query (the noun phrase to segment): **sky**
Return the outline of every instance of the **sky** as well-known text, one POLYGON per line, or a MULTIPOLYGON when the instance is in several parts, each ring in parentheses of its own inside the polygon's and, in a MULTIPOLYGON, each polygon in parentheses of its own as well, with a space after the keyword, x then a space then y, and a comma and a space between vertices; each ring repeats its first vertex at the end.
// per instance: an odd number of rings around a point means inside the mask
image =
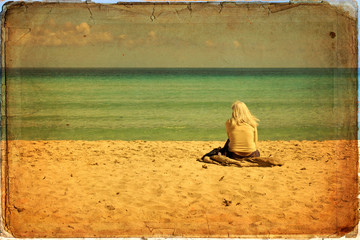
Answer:
MULTIPOLYGON (((25 17, 10 21, 9 35, 11 40, 8 45, 12 47, 7 56, 11 60, 6 63, 14 67, 335 67, 339 65, 336 54, 332 54, 329 49, 334 48, 335 40, 329 37, 329 32, 337 30, 333 18, 318 20, 315 15, 309 22, 313 27, 304 28, 303 20, 299 23, 274 14, 269 23, 268 18, 254 18, 246 12, 236 14, 236 19, 224 10, 223 14, 228 14, 228 19, 223 21, 216 16, 212 18, 205 15, 196 15, 196 10, 190 15, 188 9, 178 9, 181 14, 168 16, 160 9, 156 7, 153 20, 151 17, 152 5, 140 14, 136 15, 130 10, 126 12, 102 11, 95 8, 78 10, 55 9, 49 14, 36 9, 29 9, 25 17), (318 35, 326 36, 322 39, 317 39, 318 35)), ((113 3, 117 1, 92 1, 104 3, 113 3)), ((330 0, 336 5, 340 1, 330 0)), ((353 2, 345 1, 349 5, 353 2)), ((217 14, 217 7, 213 13, 217 14)))

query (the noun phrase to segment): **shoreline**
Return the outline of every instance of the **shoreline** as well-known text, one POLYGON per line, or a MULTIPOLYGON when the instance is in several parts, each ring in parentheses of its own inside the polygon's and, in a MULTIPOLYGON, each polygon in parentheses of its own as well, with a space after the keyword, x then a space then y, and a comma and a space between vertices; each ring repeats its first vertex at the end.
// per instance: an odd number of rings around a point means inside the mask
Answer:
MULTIPOLYGON (((215 148, 221 146, 226 142, 216 141, 84 141, 78 140, 36 141, 14 140, 8 141, 9 173, 9 231, 16 237, 223 237, 304 235, 311 236, 341 236, 350 231, 357 223, 357 191, 358 140, 294 141, 259 141, 259 147, 261 156, 282 158, 286 164, 281 167, 245 167, 241 168, 206 164, 195 160, 215 148)), ((1 147, 4 151, 4 140, 1 147)))

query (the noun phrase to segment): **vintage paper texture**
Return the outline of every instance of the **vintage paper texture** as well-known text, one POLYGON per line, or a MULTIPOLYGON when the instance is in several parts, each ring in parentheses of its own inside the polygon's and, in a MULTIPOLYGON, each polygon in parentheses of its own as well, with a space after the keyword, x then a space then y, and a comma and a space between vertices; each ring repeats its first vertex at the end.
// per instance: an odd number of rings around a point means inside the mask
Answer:
MULTIPOLYGON (((184 4, 114 4, 12 3, 7 6, 2 23, 2 66, 6 69, 2 82, 2 228, 15 237, 256 237, 337 237, 353 231, 358 222, 357 177, 358 166, 357 129, 357 74, 344 73, 343 69, 357 69, 357 19, 340 9, 326 3, 246 4, 225 3, 221 4, 198 3, 184 4), (42 111, 43 105, 29 109, 28 104, 49 94, 55 93, 56 88, 71 88, 71 85, 45 87, 27 76, 25 71, 16 72, 20 69, 59 68, 145 67, 196 68, 331 68, 334 79, 345 77, 333 90, 334 106, 330 111, 340 129, 333 138, 320 141, 261 141, 259 147, 264 155, 273 155, 285 161, 284 167, 264 168, 241 168, 204 165, 194 160, 209 150, 224 143, 217 141, 129 141, 97 139, 76 130, 71 134, 65 129, 74 123, 67 124, 55 134, 66 137, 52 138, 51 123, 45 132, 41 129, 34 131, 27 127, 27 119, 42 111), (234 31, 238 38, 228 39, 234 31), (235 50, 241 50, 241 55, 235 55, 235 50), (225 46, 228 41, 232 48, 225 46)), ((89 86, 96 92, 102 91, 101 84, 94 84, 89 86)), ((63 108, 57 113, 66 115, 67 109, 63 108)), ((45 74, 40 79, 51 77, 45 74)))

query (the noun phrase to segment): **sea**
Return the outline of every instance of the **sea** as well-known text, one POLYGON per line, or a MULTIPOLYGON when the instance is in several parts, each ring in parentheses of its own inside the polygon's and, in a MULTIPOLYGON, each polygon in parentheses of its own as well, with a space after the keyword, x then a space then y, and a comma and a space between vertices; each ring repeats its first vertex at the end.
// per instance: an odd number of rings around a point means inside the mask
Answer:
POLYGON ((357 139, 358 69, 274 68, 263 69, 255 68, 248 69, 238 68, 189 68, 185 69, 173 68, 110 68, 30 68, 3 70, 2 93, 2 138, 28 140, 135 140, 186 141, 226 141, 225 121, 231 117, 231 105, 235 100, 244 101, 252 113, 260 120, 258 130, 260 140, 312 140, 357 139))

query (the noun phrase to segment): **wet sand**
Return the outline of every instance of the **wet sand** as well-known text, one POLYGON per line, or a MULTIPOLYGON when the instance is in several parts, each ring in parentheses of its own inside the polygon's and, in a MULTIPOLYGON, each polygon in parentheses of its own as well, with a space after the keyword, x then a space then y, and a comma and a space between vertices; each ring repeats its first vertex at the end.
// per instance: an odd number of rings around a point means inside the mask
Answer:
POLYGON ((214 148, 223 145, 223 142, 98 141, 8 141, 8 198, 6 215, 8 231, 17 237, 234 237, 242 236, 255 237, 273 237, 290 235, 305 236, 340 236, 351 230, 358 222, 357 209, 357 168, 358 150, 357 141, 336 140, 332 141, 267 141, 259 142, 259 150, 263 156, 270 156, 282 159, 286 165, 279 167, 235 167, 206 164, 195 160, 214 148))

